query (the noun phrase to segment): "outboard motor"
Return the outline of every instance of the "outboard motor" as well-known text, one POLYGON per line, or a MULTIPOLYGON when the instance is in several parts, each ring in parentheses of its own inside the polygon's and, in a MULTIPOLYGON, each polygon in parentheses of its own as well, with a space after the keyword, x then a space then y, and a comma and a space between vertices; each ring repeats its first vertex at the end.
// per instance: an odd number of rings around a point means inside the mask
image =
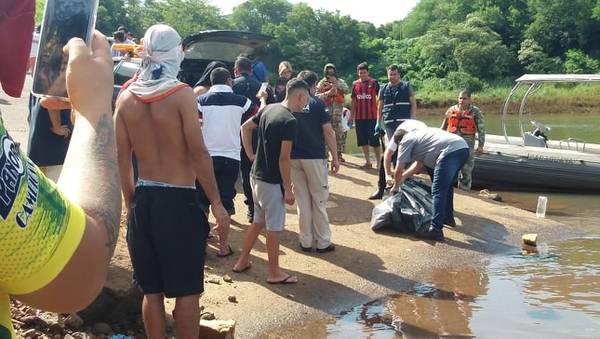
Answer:
POLYGON ((534 130, 530 132, 525 132, 523 136, 524 146, 542 147, 547 148, 547 142, 548 138, 545 134, 551 130, 551 128, 540 123, 536 121, 530 121, 534 128, 534 130))

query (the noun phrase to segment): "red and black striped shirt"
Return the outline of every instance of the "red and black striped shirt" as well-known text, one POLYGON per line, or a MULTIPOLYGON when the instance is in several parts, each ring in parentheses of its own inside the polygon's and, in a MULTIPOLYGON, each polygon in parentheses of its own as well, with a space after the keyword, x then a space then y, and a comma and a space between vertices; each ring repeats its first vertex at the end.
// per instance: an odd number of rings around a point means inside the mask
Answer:
POLYGON ((352 94, 353 104, 355 115, 355 120, 373 120, 377 119, 377 98, 380 88, 379 83, 375 80, 371 78, 364 82, 359 79, 353 82, 352 94))

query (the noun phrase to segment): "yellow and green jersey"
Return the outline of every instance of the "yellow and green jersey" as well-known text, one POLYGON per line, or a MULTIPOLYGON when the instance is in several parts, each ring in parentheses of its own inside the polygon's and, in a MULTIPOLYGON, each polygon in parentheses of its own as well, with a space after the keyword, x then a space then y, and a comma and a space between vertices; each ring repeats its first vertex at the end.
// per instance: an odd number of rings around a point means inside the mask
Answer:
POLYGON ((69 202, 57 188, 55 183, 45 177, 38 167, 20 151, 18 146, 9 136, 0 117, 0 339, 15 337, 10 321, 9 295, 27 294, 40 289, 55 279, 68 262, 80 243, 85 227, 85 215, 79 207, 69 202))

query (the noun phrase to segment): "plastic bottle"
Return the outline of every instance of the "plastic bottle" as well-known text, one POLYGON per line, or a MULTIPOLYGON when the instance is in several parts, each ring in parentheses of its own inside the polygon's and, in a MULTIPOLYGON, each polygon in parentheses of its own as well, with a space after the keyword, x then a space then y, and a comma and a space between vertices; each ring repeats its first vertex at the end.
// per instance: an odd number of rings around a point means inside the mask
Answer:
POLYGON ((536 216, 539 218, 545 218, 547 205, 548 198, 545 196, 539 196, 538 198, 538 202, 536 212, 536 216))

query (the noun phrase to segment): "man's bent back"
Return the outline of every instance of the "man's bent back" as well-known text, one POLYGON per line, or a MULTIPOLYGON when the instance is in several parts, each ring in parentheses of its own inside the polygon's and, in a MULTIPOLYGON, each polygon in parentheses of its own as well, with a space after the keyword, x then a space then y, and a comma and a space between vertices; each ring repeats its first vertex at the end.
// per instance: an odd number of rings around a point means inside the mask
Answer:
POLYGON ((145 54, 138 77, 121 95, 117 102, 115 115, 118 153, 123 193, 128 211, 128 244, 136 280, 144 295, 142 308, 144 323, 148 337, 165 337, 164 297, 177 299, 174 314, 177 338, 199 338, 199 295, 204 292, 203 275, 208 229, 207 217, 201 208, 194 182, 197 177, 211 203, 211 209, 218 222, 229 222, 229 218, 220 201, 213 171, 211 159, 204 145, 196 108, 195 95, 191 88, 175 79, 183 56, 180 36, 171 28, 164 25, 156 25, 149 28, 144 37, 145 54), (132 166, 132 152, 137 156, 139 171, 139 181, 134 185, 132 166))

